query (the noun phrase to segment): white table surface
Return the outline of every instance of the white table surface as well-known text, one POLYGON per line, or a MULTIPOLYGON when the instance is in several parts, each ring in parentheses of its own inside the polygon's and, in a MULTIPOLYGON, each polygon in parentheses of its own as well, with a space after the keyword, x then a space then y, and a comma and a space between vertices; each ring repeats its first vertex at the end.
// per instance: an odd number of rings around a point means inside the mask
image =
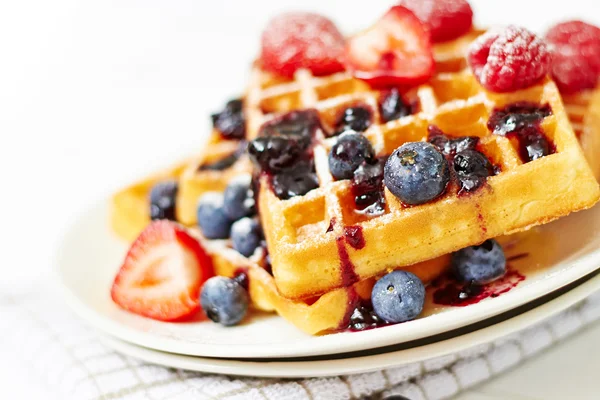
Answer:
MULTIPOLYGON (((66 227, 86 206, 145 173, 199 149, 209 126, 208 113, 219 109, 225 100, 240 93, 243 89, 249 63, 257 51, 259 33, 269 15, 288 9, 314 9, 331 16, 345 32, 367 26, 393 2, 387 1, 279 0, 275 1, 125 0, 22 0, 0 2, 0 169, 2 188, 0 192, 0 240, 3 258, 0 269, 3 282, 10 284, 44 277, 50 270, 57 243, 66 227)), ((476 399, 482 393, 500 398, 517 398, 505 394, 517 393, 523 398, 598 398, 600 381, 593 376, 600 366, 600 360, 588 356, 599 352, 598 335, 600 328, 596 327, 516 370, 480 388, 462 399, 476 399)), ((558 19, 587 16, 600 23, 595 1, 573 0, 548 7, 549 2, 512 0, 497 2, 471 0, 480 26, 511 23, 520 24, 539 31, 558 19)), ((11 398, 48 398, 48 392, 27 377, 19 377, 4 361, 0 366, 0 384, 3 394, 15 393, 11 398)))

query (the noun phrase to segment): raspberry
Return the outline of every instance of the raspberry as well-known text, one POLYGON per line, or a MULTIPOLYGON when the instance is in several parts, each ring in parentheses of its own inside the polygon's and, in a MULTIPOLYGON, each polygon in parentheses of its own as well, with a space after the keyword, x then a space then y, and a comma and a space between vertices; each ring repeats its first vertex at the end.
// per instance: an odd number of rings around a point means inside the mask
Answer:
POLYGON ((513 26, 509 26, 501 31, 489 31, 480 37, 469 47, 468 60, 475 76, 482 86, 491 91, 498 92, 509 92, 529 87, 543 78, 549 71, 551 60, 551 53, 543 40, 531 32, 523 28, 513 26))
POLYGON ((546 35, 546 39, 551 46, 553 53, 552 75, 560 90, 565 93, 572 93, 589 88, 593 88, 597 85, 598 77, 600 73, 600 28, 581 21, 570 21, 556 25, 550 29, 546 35))
POLYGON ((261 37, 261 59, 263 68, 282 76, 293 77, 295 71, 301 68, 307 68, 314 74, 318 76, 326 75, 344 70, 342 62, 344 50, 344 38, 332 21, 319 14, 306 12, 282 13, 270 20, 261 37))
POLYGON ((399 4, 404 6, 412 11, 428 28, 431 34, 432 42, 442 42, 454 39, 468 32, 472 26, 473 12, 469 4, 466 0, 401 0, 399 4))

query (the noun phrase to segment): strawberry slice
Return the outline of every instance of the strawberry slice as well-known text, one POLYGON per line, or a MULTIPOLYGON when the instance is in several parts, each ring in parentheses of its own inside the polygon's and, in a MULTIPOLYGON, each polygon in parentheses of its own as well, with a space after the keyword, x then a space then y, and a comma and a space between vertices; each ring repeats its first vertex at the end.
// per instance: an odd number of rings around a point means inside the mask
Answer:
POLYGON ((435 66, 429 33, 420 20, 415 16, 413 12, 402 6, 394 6, 373 26, 349 39, 346 46, 346 52, 348 67, 356 78, 364 80, 376 87, 403 86, 410 86, 424 83, 433 75, 435 66))
POLYGON ((165 220, 158 220, 150 224, 134 242, 128 252, 124 262, 114 281, 111 291, 112 300, 123 308, 136 314, 162 321, 171 321, 184 318, 199 310, 199 293, 204 282, 214 275, 211 259, 197 240, 192 237, 178 224, 165 220))

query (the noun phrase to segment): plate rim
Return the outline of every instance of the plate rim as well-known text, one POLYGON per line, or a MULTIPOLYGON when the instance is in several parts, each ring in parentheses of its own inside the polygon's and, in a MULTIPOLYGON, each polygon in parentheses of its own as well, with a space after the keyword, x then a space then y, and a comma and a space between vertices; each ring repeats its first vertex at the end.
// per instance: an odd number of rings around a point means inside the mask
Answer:
MULTIPOLYGON (((53 271, 55 279, 66 302, 81 318, 99 330, 128 342, 160 351, 193 356, 237 359, 321 356, 325 354, 337 354, 355 351, 373 349, 373 343, 377 343, 377 347, 384 347, 442 333, 487 319, 536 299, 570 284, 594 271, 600 263, 600 248, 574 260, 567 259, 560 264, 569 265, 558 273, 550 274, 542 280, 483 302, 451 310, 406 323, 361 332, 343 333, 313 337, 306 336, 313 339, 292 346, 288 343, 280 343, 258 346, 239 345, 229 344, 225 345, 185 342, 168 337, 161 337, 149 332, 140 331, 114 320, 98 311, 77 296, 76 291, 71 288, 63 274, 64 257, 68 252, 70 238, 85 225, 85 216, 101 214, 103 220, 108 221, 108 201, 104 199, 82 209, 78 217, 69 224, 62 237, 56 254, 53 271), (428 335, 418 334, 424 330, 428 331, 428 335), (350 335, 352 339, 342 339, 350 335), (417 323, 422 326, 410 325, 417 323)), ((114 236, 105 222, 103 235, 108 234, 114 236)))
POLYGON ((392 368, 445 356, 479 346, 527 329, 556 315, 583 300, 600 289, 600 270, 596 270, 592 277, 577 285, 564 293, 513 317, 471 332, 445 340, 402 350, 338 359, 284 361, 280 360, 260 361, 253 361, 241 359, 226 359, 199 357, 158 351, 121 340, 115 337, 101 334, 101 341, 118 352, 157 365, 199 372, 266 378, 301 378, 334 376, 350 374, 366 373, 388 368, 392 368))

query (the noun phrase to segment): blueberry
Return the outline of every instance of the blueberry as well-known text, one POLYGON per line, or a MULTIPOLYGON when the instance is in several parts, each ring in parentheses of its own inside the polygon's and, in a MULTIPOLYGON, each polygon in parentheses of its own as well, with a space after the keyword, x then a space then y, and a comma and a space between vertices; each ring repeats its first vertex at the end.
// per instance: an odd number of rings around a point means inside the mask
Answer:
POLYGON ((178 182, 174 180, 162 182, 155 185, 150 192, 150 216, 152 220, 163 219, 176 220, 176 198, 178 190, 178 182))
POLYGON ((357 106, 355 107, 350 107, 344 110, 335 125, 337 132, 343 132, 349 130, 357 132, 364 132, 371 124, 372 114, 369 109, 361 106, 357 106))
POLYGON ((490 239, 480 245, 468 247, 452 254, 452 267, 455 277, 461 281, 477 284, 484 284, 503 276, 506 271, 506 258, 503 249, 497 241, 490 239))
POLYGON ((384 122, 388 122, 394 120, 410 115, 412 111, 411 107, 405 103, 399 90, 394 88, 387 93, 381 102, 380 107, 380 113, 382 118, 384 122))
POLYGON ((274 176, 272 182, 273 189, 278 198, 284 200, 297 196, 301 196, 318 187, 319 185, 317 177, 315 173, 304 170, 296 170, 292 171, 282 172, 274 176))
POLYGON ((371 299, 374 311, 379 317, 388 322, 395 323, 403 322, 411 320, 417 317, 422 311, 425 299, 425 287, 418 277, 412 273, 405 271, 398 270, 387 274, 377 281, 372 290, 371 299))
POLYGON ((454 158, 453 166, 461 186, 461 190, 472 191, 480 187, 492 173, 493 169, 491 164, 487 158, 481 153, 475 150, 465 150, 456 154, 454 158))
POLYGON ((330 171, 333 177, 338 180, 352 178, 355 170, 364 162, 373 160, 375 153, 368 139, 359 133, 353 132, 346 132, 338 138, 336 144, 331 148, 328 159, 330 171))
POLYGON ((201 306, 207 317, 213 321, 226 326, 230 326, 237 325, 246 315, 249 303, 249 297, 247 291, 237 282, 233 279, 221 276, 216 276, 207 280, 203 286, 200 297, 201 306))
POLYGON ((265 137, 259 137, 250 142, 248 146, 248 152, 252 160, 264 171, 273 172, 279 171, 289 167, 303 154, 305 147, 295 139, 277 136, 267 136, 265 137))
POLYGON ((257 220, 251 218, 245 217, 233 223, 231 230, 231 237, 233 245, 233 248, 246 257, 250 257, 260 245, 263 238, 261 226, 257 220))
POLYGON ((213 124, 213 127, 219 131, 224 138, 229 139, 243 139, 245 136, 245 121, 242 108, 243 104, 241 100, 238 99, 232 100, 227 103, 224 110, 211 116, 213 124))
POLYGON ((388 189, 405 204, 412 205, 423 204, 436 198, 443 193, 450 178, 448 165, 444 157, 432 144, 425 142, 415 142, 404 144, 393 152, 386 162, 384 170, 384 182, 388 189))
POLYGON ((254 193, 252 187, 252 180, 250 175, 241 175, 230 181, 224 192, 224 202, 223 206, 225 214, 232 220, 235 221, 243 217, 251 215, 255 213, 255 206, 254 193))
POLYGON ((209 239, 225 239, 229 237, 230 230, 232 222, 230 218, 225 213, 223 205, 223 196, 221 193, 213 192, 208 192, 201 197, 198 204, 197 214, 198 224, 204 236, 209 239))

